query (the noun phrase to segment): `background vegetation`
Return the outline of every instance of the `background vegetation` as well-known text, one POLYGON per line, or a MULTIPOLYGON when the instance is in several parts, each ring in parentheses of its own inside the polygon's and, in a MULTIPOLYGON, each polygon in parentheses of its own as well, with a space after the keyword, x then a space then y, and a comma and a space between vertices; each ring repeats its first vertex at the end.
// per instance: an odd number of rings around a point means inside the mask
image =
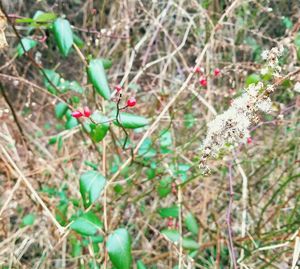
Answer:
POLYGON ((295 75, 283 81, 271 96, 273 102, 272 113, 260 115, 259 123, 251 127, 252 141, 235 149, 234 153, 224 151, 218 158, 209 160, 210 174, 205 175, 199 165, 202 156, 201 145, 206 135, 207 123, 214 118, 214 109, 218 114, 227 109, 232 99, 242 94, 244 86, 267 79, 260 72, 263 62, 261 52, 281 44, 286 49, 280 61, 283 76, 298 69, 300 57, 300 3, 296 0, 218 0, 179 0, 151 1, 133 0, 7 1, 2 1, 1 6, 11 20, 5 31, 8 47, 0 51, 0 184, 0 268, 152 268, 295 268, 300 253, 299 232, 300 217, 299 94, 299 76, 295 75), (131 118, 121 118, 123 124, 118 124, 115 111, 124 107, 130 97, 135 97, 137 105, 120 110, 135 115, 131 118), (93 112, 92 123, 86 116, 76 120, 71 113, 86 106, 93 112), (107 62, 106 71, 98 69, 94 78, 89 64, 96 58, 107 62), (58 17, 70 22, 72 33, 71 48, 68 48, 68 26, 56 25, 58 17), (193 72, 197 63, 208 85, 199 84, 200 75, 193 72), (102 85, 106 85, 104 72, 107 74, 107 85, 114 97, 106 98, 102 85), (121 96, 113 89, 117 84, 122 86, 121 96), (233 193, 229 187, 229 177, 233 183, 233 193), (99 78, 101 87, 96 87, 99 78))

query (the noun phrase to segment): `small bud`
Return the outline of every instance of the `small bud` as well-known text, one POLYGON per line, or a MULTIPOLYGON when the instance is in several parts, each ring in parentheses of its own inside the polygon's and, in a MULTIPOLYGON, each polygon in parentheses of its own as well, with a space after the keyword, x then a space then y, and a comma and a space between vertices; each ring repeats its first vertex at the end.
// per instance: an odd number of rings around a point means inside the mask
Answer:
POLYGON ((85 106, 83 112, 84 110, 84 116, 86 117, 90 117, 91 113, 90 109, 86 106, 86 108, 85 106))
POLYGON ((116 85, 115 88, 116 91, 119 92, 123 89, 122 88, 121 85, 116 85))
POLYGON ((208 86, 207 85, 207 81, 205 77, 201 77, 199 80, 200 85, 204 87, 208 86))
POLYGON ((136 104, 136 99, 133 97, 131 97, 131 98, 127 100, 127 106, 130 107, 134 107, 136 104))
POLYGON ((72 117, 77 118, 79 118, 83 116, 83 115, 80 111, 76 110, 77 111, 72 112, 71 116, 72 114, 72 117))
POLYGON ((251 144, 252 143, 252 139, 253 138, 249 137, 247 139, 247 144, 251 144))
POLYGON ((97 11, 94 7, 92 10, 91 8, 91 13, 92 15, 96 15, 97 11))
POLYGON ((167 225, 170 229, 173 225, 173 222, 174 221, 170 220, 167 222, 167 225))
POLYGON ((214 69, 214 76, 218 76, 220 73, 221 72, 219 68, 215 68, 217 69, 214 69))

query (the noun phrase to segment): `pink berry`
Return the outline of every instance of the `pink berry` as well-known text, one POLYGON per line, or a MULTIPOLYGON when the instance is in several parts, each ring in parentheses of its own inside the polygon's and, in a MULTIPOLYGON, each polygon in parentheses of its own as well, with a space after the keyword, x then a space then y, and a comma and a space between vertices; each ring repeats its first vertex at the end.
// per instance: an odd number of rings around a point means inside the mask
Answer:
POLYGON ((217 69, 214 69, 214 76, 218 76, 220 73, 221 72, 219 68, 215 68, 217 69))
POLYGON ((90 109, 86 106, 86 108, 85 106, 83 111, 84 113, 85 118, 86 117, 90 117, 91 113, 90 109))
POLYGON ((80 111, 76 110, 77 111, 72 112, 71 116, 72 114, 72 117, 77 118, 79 118, 83 116, 83 115, 80 111))
POLYGON ((122 88, 121 85, 116 85, 115 88, 116 91, 119 92, 123 89, 122 88))
POLYGON ((172 227, 173 225, 173 221, 171 220, 170 219, 167 223, 168 228, 169 227, 172 227))
POLYGON ((194 73, 201 73, 201 68, 199 67, 195 67, 194 69, 194 73))
POLYGON ((247 144, 251 144, 252 143, 252 139, 253 138, 249 137, 247 139, 247 144))
POLYGON ((206 78, 202 77, 199 79, 199 81, 200 85, 204 87, 208 86, 207 85, 207 81, 206 78))
POLYGON ((133 97, 131 97, 131 98, 127 100, 127 106, 130 107, 134 107, 136 104, 136 99, 133 97))

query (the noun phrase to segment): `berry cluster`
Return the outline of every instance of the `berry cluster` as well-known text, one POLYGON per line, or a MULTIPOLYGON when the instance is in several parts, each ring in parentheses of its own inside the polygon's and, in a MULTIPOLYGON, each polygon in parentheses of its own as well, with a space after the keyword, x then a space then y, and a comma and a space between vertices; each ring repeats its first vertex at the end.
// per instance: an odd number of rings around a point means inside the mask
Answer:
POLYGON ((72 111, 72 115, 71 113, 72 117, 77 118, 86 117, 90 117, 91 113, 90 109, 86 106, 86 108, 85 106, 82 113, 80 110, 75 110, 73 113, 72 111))
MULTIPOLYGON (((204 74, 204 68, 198 66, 194 68, 194 73, 198 74, 200 75, 199 82, 202 87, 207 87, 207 79, 205 75, 204 74)), ((221 71, 219 68, 215 68, 213 72, 214 76, 216 77, 220 75, 221 71)))

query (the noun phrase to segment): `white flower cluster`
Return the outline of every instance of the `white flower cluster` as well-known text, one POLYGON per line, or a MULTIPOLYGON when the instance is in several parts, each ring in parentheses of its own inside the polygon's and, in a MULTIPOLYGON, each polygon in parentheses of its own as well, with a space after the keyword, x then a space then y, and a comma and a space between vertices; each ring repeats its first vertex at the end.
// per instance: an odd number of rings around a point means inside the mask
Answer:
POLYGON ((284 50, 283 46, 279 46, 281 47, 275 47, 270 50, 271 51, 267 50, 263 51, 261 55, 264 60, 266 60, 267 64, 263 69, 262 67, 261 74, 265 75, 269 71, 273 73, 273 75, 278 75, 278 74, 281 70, 281 66, 280 68, 278 59, 281 55, 282 56, 284 50))
MULTIPOLYGON (((221 114, 217 115, 215 119, 208 123, 208 128, 207 135, 203 143, 203 154, 201 163, 204 163, 209 156, 216 157, 222 148, 223 148, 227 145, 231 145, 235 146, 241 143, 246 143, 248 138, 250 138, 249 128, 252 123, 257 121, 257 116, 259 111, 265 112, 267 113, 271 111, 272 103, 271 99, 265 93, 269 93, 274 90, 271 84, 266 86, 261 82, 256 83, 258 84, 252 84, 247 87, 244 94, 234 100, 228 110, 221 114)), ((282 53, 283 49, 274 48, 269 51, 265 52, 261 55, 267 60, 266 68, 272 68, 273 74, 279 71, 278 58, 282 53)))

